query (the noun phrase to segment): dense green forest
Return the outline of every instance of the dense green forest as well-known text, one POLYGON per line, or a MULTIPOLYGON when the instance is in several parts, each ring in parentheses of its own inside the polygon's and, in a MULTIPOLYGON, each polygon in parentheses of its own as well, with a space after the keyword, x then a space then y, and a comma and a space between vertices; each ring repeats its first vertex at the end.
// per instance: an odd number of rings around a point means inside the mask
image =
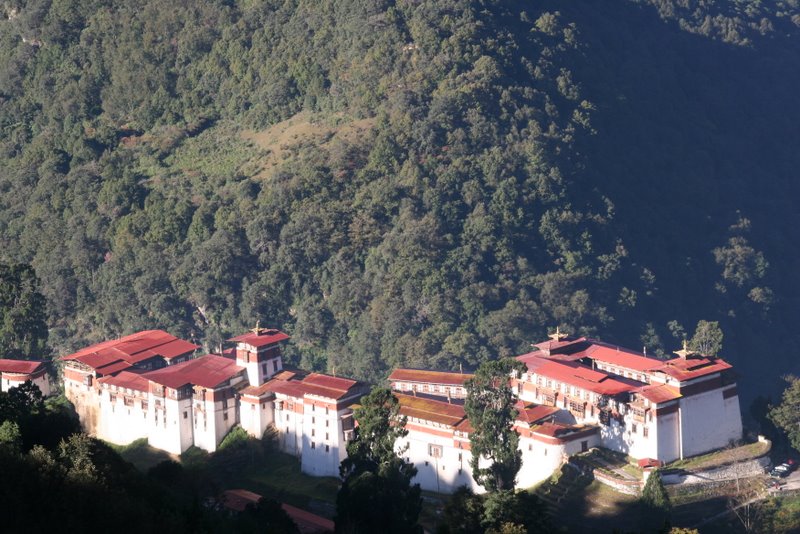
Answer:
POLYGON ((776 387, 780 373, 800 370, 790 348, 798 343, 800 244, 792 232, 800 225, 797 130, 800 119, 800 9, 797 1, 619 0, 612 2, 364 1, 4 0, 0 34, 0 262, 32 265, 47 303, 50 354, 144 328, 162 328, 213 347, 258 321, 283 328, 293 336, 288 356, 294 363, 377 381, 394 365, 452 369, 523 351, 557 325, 564 331, 588 334, 663 355, 692 335, 698 320, 717 321, 724 332, 723 355, 739 367, 746 396, 776 387))

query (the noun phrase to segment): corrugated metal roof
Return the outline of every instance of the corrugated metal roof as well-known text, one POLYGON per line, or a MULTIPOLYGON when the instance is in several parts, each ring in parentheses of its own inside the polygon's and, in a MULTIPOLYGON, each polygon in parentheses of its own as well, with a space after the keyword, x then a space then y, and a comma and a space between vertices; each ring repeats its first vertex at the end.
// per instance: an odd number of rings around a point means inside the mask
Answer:
POLYGON ((32 374, 40 370, 45 366, 45 362, 38 360, 24 360, 4 359, 0 359, 0 372, 16 374, 32 374))
POLYGON ((159 384, 175 389, 188 384, 209 388, 214 388, 245 370, 245 368, 237 365, 234 361, 219 355, 210 354, 197 358, 143 374, 147 379, 159 384))
POLYGON ((642 385, 642 383, 620 377, 616 377, 601 371, 597 371, 577 362, 563 361, 540 357, 532 353, 517 358, 526 364, 530 372, 596 393, 606 395, 613 395, 634 390, 642 385))
POLYGON ((682 396, 679 389, 665 384, 653 384, 642 388, 635 392, 650 401, 656 404, 662 403, 677 399, 682 396))
POLYGON ((189 354, 198 348, 199 346, 177 338, 161 330, 149 330, 135 333, 115 340, 110 340, 95 344, 63 357, 62 360, 77 360, 95 369, 109 365, 119 360, 134 364, 150 358, 159 356, 169 359, 179 356, 189 354))
POLYGON ((120 388, 125 388, 140 391, 147 392, 149 388, 149 382, 147 378, 141 374, 129 372, 130 371, 123 371, 114 376, 108 376, 98 379, 98 383, 111 385, 120 388))
POLYGON ((733 368, 730 364, 723 360, 718 358, 703 357, 699 358, 690 358, 686 359, 680 357, 664 362, 655 371, 662 372, 680 381, 685 381, 720 372, 733 368))
POLYGON ((245 343, 258 348, 290 339, 288 335, 276 329, 257 329, 257 331, 253 331, 229 339, 229 341, 245 343))
POLYGON ((405 416, 448 425, 455 428, 466 416, 463 406, 448 403, 444 401, 440 401, 397 393, 394 393, 400 404, 400 413, 405 416))
POLYGON ((431 371, 412 369, 395 369, 387 379, 391 381, 400 381, 417 382, 434 384, 463 386, 466 381, 474 376, 471 374, 466 374, 450 372, 431 371))

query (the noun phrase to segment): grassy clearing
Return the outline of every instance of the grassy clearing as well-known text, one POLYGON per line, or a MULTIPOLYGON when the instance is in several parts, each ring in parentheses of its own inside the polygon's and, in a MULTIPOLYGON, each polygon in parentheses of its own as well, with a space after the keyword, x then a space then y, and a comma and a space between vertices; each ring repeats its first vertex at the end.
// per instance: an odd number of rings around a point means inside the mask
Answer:
POLYGON ((262 131, 244 130, 241 134, 241 138, 252 143, 261 149, 265 155, 260 160, 260 173, 256 176, 265 177, 285 160, 295 153, 296 149, 305 144, 311 143, 323 148, 334 140, 338 140, 348 143, 355 143, 372 129, 375 123, 373 118, 347 121, 342 115, 335 116, 334 121, 320 122, 307 111, 303 111, 262 131))
POLYGON ((708 469, 736 462, 744 461, 760 457, 770 452, 771 444, 767 442, 756 442, 735 447, 723 449, 706 454, 673 462, 667 465, 667 468, 676 468, 690 470, 708 469))
POLYGON ((595 448, 586 453, 582 453, 578 455, 576 461, 588 464, 592 467, 599 470, 608 475, 617 478, 623 478, 615 470, 619 469, 627 474, 634 479, 638 480, 642 480, 642 471, 635 462, 635 460, 621 453, 601 448, 595 448))

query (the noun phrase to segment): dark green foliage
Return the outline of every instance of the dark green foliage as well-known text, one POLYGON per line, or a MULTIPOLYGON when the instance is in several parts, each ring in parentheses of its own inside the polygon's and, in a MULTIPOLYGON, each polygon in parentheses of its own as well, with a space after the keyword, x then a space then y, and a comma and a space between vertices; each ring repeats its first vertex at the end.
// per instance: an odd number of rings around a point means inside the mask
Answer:
POLYGON ((5 358, 24 359, 34 359, 41 358, 47 354, 46 344, 48 336, 45 299, 39 291, 39 281, 33 269, 27 265, 10 265, 0 262, 0 356, 5 358))
POLYGON ((455 492, 445 508, 443 522, 437 530, 442 534, 476 534, 486 532, 519 532, 531 534, 553 532, 553 528, 545 504, 535 495, 524 491, 504 490, 489 493, 483 496, 474 495, 468 488, 462 487, 455 492))
MULTIPOLYGON (((798 121, 798 9, 790 2, 678 2, 671 0, 617 0, 602 8, 595 2, 474 2, 450 0, 406 3, 290 0, 255 1, 24 2, 0 19, 0 246, 4 260, 29 264, 36 269, 51 328, 50 347, 56 354, 137 329, 159 327, 212 347, 260 320, 292 333, 291 362, 377 381, 394 365, 455 369, 523 351, 552 324, 635 347, 643 338, 652 354, 669 353, 667 322, 717 321, 726 333, 726 358, 748 367, 756 332, 795 341, 797 251, 789 229, 797 227, 797 153, 788 144, 798 121), (262 130, 288 118, 321 135, 279 140, 264 149, 242 138, 240 129, 262 130), (363 119, 364 129, 346 132, 363 119)), ((765 382, 791 363, 787 355, 777 365, 742 368, 765 382)))
POLYGON ((522 455, 518 447, 519 437, 513 427, 517 412, 514 408, 516 398, 509 384, 509 380, 513 373, 518 375, 525 371, 524 364, 512 358, 486 362, 480 366, 473 377, 466 382, 467 397, 465 404, 465 410, 473 429, 470 433, 471 457, 470 463, 475 480, 490 492, 514 490, 516 476, 522 464, 522 455), (488 461, 490 465, 486 468, 480 465, 488 461))
POLYGON ((268 499, 261 499, 256 505, 248 505, 244 512, 238 515, 234 527, 236 531, 245 534, 261 534, 265 533, 272 534, 299 534, 298 527, 281 507, 280 503, 274 500, 268 499))
POLYGON ((656 469, 650 475, 642 491, 641 502, 652 514, 658 514, 666 518, 669 514, 671 510, 671 504, 669 496, 661 478, 659 471, 656 469))
POLYGON ((790 376, 786 378, 789 385, 784 391, 781 399, 781 403, 776 406, 771 407, 768 414, 770 420, 787 434, 791 446, 797 450, 800 450, 800 379, 790 376))
POLYGON ((448 501, 445 507, 443 517, 443 522, 438 529, 439 534, 482 534, 484 530, 482 523, 484 510, 483 509, 483 497, 474 494, 470 489, 465 486, 461 486, 453 494, 448 501))
POLYGON ((421 509, 421 492, 418 484, 411 485, 411 480, 416 474, 416 468, 402 457, 402 452, 395 452, 395 441, 408 433, 404 428, 405 418, 399 415, 399 403, 389 389, 376 387, 367 396, 363 397, 354 415, 359 424, 355 438, 347 444, 348 457, 343 461, 340 470, 344 480, 337 497, 336 532, 352 533, 388 532, 399 533, 422 531, 416 522, 421 509))

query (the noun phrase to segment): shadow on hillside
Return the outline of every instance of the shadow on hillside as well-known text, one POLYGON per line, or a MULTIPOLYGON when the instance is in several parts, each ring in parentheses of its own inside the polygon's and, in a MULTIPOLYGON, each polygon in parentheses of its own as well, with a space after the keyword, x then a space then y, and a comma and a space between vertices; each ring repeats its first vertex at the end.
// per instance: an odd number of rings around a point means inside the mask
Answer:
POLYGON ((690 330, 698 319, 720 320, 725 334, 724 355, 747 379, 739 384, 743 407, 761 390, 776 390, 781 374, 800 370, 790 351, 769 351, 770 365, 751 355, 764 352, 765 340, 781 340, 782 345, 797 345, 800 293, 795 274, 800 268, 800 242, 793 236, 800 224, 800 183, 796 178, 800 157, 796 142, 800 120, 800 69, 796 68, 800 49, 800 31, 788 37, 777 32, 754 40, 751 47, 731 45, 679 29, 677 21, 661 21, 655 8, 619 1, 612 10, 602 3, 584 0, 568 5, 550 2, 549 8, 576 22, 583 44, 571 67, 584 95, 597 107, 591 122, 598 135, 577 140, 576 148, 585 158, 585 169, 575 179, 575 194, 587 199, 598 191, 611 199, 615 208, 615 233, 622 236, 632 263, 649 268, 656 276, 653 296, 642 295, 627 317, 619 315, 606 336, 637 347, 643 316, 662 328, 675 318, 690 330), (756 283, 770 286, 776 297, 766 318, 761 307, 749 301, 746 287, 730 286, 724 294, 715 287, 723 272, 711 252, 729 238, 728 227, 737 222, 738 211, 753 223, 747 238, 751 246, 763 252, 770 264, 767 278, 756 283))

